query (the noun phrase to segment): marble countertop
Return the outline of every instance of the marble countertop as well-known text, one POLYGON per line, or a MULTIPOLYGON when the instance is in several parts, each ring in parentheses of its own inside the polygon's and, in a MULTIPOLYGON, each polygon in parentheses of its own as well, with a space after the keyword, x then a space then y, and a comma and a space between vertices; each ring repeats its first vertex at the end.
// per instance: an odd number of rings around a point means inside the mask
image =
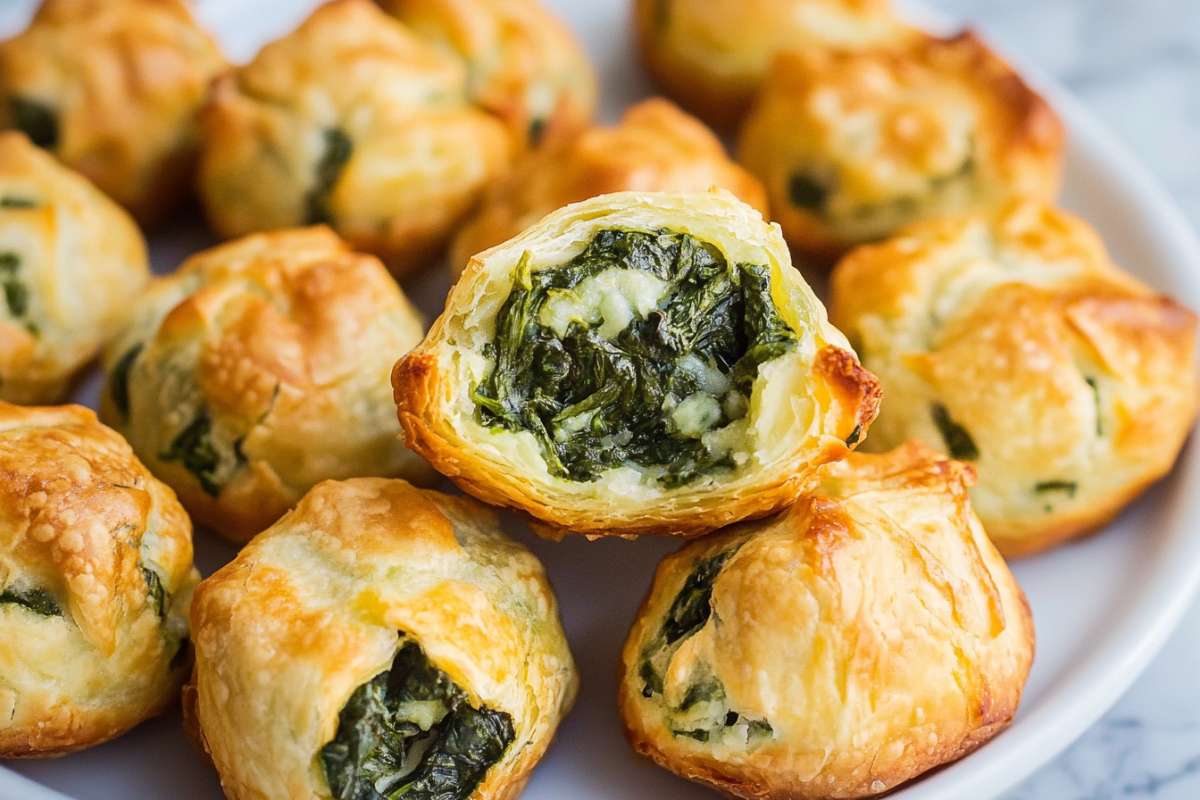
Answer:
MULTIPOLYGON (((1069 88, 1138 154, 1185 210, 1193 224, 1200 228, 1200 0, 932 0, 932 5, 980 29, 1003 50, 1050 73, 1069 88)), ((1200 795, 1200 604, 1198 600, 1161 653, 1116 706, 1066 752, 1040 770, 1003 800, 1108 800, 1116 798, 1160 798, 1164 800, 1193 800, 1200 795)))

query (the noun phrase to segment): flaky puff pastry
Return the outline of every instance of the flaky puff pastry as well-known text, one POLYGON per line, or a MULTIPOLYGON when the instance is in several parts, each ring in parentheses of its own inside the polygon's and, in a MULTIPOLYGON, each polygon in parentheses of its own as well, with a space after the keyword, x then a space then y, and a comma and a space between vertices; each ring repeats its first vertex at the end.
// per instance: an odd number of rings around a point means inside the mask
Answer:
MULTIPOLYGON (((470 796, 471 800, 515 799, 574 701, 579 680, 558 617, 556 601, 540 563, 528 550, 504 536, 494 513, 471 500, 417 489, 400 480, 358 479, 319 484, 288 514, 241 551, 237 559, 200 584, 192 611, 196 659, 193 716, 230 800, 262 800, 368 796, 335 791, 327 774, 329 746, 345 736, 348 714, 338 717, 360 687, 389 670, 403 645, 415 642, 426 659, 463 693, 471 708, 509 717, 509 737, 470 796)), ((446 745, 440 734, 422 760, 446 745)), ((404 682, 396 667, 391 674, 393 687, 404 682)), ((434 797, 425 791, 404 796, 434 797)), ((448 792, 435 797, 467 796, 448 792)))
POLYGON ((976 464, 980 477, 972 499, 990 535, 1006 556, 1032 553, 1101 526, 1150 483, 1168 472, 1194 421, 1197 406, 1196 319, 1192 312, 1140 284, 1113 264, 1097 234, 1083 220, 1033 201, 1012 204, 997 214, 969 216, 915 225, 891 241, 855 250, 833 272, 832 316, 858 346, 864 362, 881 377, 887 400, 869 439, 870 449, 884 449, 913 437, 976 464))
POLYGON ((629 108, 616 126, 592 128, 571 140, 528 159, 488 190, 476 215, 457 235, 451 249, 451 268, 460 272, 472 255, 511 238, 556 208, 594 196, 619 191, 705 191, 714 186, 729 190, 745 202, 766 213, 766 193, 758 180, 728 158, 718 138, 701 123, 668 101, 652 97, 629 108))
POLYGON ((457 221, 472 208, 481 189, 508 166, 512 145, 503 125, 491 115, 468 104, 466 69, 458 58, 423 40, 367 0, 335 0, 317 9, 296 31, 266 46, 251 63, 217 80, 202 114, 203 142, 199 185, 210 221, 220 235, 231 237, 255 231, 327 222, 356 247, 383 257, 398 275, 422 265, 442 247, 457 221))
POLYGON ((215 42, 197 23, 183 0, 44 0, 28 29, 0 45, 0 126, 22 129, 38 144, 52 150, 65 164, 81 172, 144 223, 155 223, 170 211, 189 186, 198 140, 197 113, 210 81, 226 64, 215 42))
POLYGON ((138 228, 127 214, 84 178, 64 167, 18 132, 0 132, 0 286, 4 290, 0 310, 0 398, 17 403, 44 403, 62 400, 77 372, 96 355, 103 342, 119 328, 132 297, 136 296, 149 278, 146 247, 138 228))
POLYGON ((730 128, 743 117, 776 54, 783 51, 838 48, 849 49, 900 45, 915 34, 893 15, 888 0, 634 0, 634 23, 642 60, 664 92, 707 121, 722 128, 730 128))
POLYGON ((887 236, 903 225, 939 215, 994 209, 1013 197, 1053 199, 1059 184, 1063 135, 1060 122, 1048 104, 975 34, 968 31, 950 39, 924 37, 908 48, 851 52, 817 51, 786 53, 777 58, 740 134, 738 159, 766 184, 773 214, 794 249, 816 257, 835 257, 853 245, 887 236))
POLYGON ((1025 597, 972 510, 967 493, 974 471, 914 442, 884 455, 855 454, 823 468, 816 483, 790 510, 769 520, 741 525, 691 544, 661 562, 622 654, 619 706, 633 748, 670 771, 746 800, 817 800, 874 796, 974 750, 1008 726, 1016 711, 1033 658, 1034 630, 1025 597))
POLYGON ((381 0, 382 6, 422 38, 456 54, 467 65, 468 92, 473 102, 502 119, 520 148, 532 148, 559 139, 586 126, 594 112, 597 92, 595 74, 582 48, 568 28, 542 5, 541 0, 381 0))
POLYGON ((767 514, 793 502, 795 490, 818 464, 841 457, 861 437, 876 414, 879 396, 876 378, 862 369, 841 333, 827 323, 825 310, 791 263, 779 229, 726 191, 702 193, 616 193, 593 198, 556 211, 515 238, 473 257, 423 343, 398 362, 393 372, 396 399, 408 444, 466 491, 492 504, 520 508, 536 518, 540 533, 633 536, 643 534, 702 535, 734 521, 767 514), (679 319, 672 306, 685 290, 679 283, 665 286, 628 260, 531 309, 515 301, 530 285, 543 283, 613 238, 625 238, 632 258, 650 260, 649 250, 660 243, 682 241, 674 269, 699 252, 718 261, 712 282, 679 319), (551 437, 489 421, 483 414, 501 403, 481 398, 498 374, 497 353, 510 346, 515 329, 542 332, 536 346, 511 358, 531 358, 534 373, 559 382, 552 397, 514 398, 512 414, 541 413, 547 402, 570 404, 559 417, 542 420, 551 437), (751 285, 755 273, 760 287, 756 319, 774 316, 773 336, 739 339, 755 299, 747 299, 744 319, 719 296, 721 280, 751 285), (725 360, 741 363, 772 341, 791 340, 747 373, 715 367, 706 348, 726 336, 740 344, 725 360), (650 457, 630 456, 583 478, 580 471, 565 473, 553 461, 643 446, 650 457), (676 472, 677 461, 653 459, 655 452, 692 447, 693 471, 676 472), (584 346, 554 339, 545 325, 558 326, 572 317, 565 339, 587 337, 584 346), (697 374, 695 395, 675 396, 669 384, 697 374), (570 441, 572 453, 550 452, 549 442, 570 441), (622 413, 658 396, 633 419, 622 413), (538 325, 519 323, 519 313, 535 314, 538 325), (661 432, 639 442, 639 430, 661 432), (509 313, 498 337, 498 316, 509 313), (590 386, 588 398, 571 397, 590 386), (654 373, 675 366, 671 377, 654 373))
POLYGON ((273 522, 319 480, 367 475, 427 479, 432 471, 401 443, 390 395, 389 369, 396 352, 407 350, 421 338, 421 317, 376 258, 354 252, 326 227, 254 235, 193 255, 173 275, 158 279, 142 299, 130 324, 106 349, 107 382, 100 401, 103 418, 128 437, 136 452, 156 474, 174 488, 195 520, 234 542, 243 542, 273 522))
POLYGON ((110 740, 173 703, 188 667, 187 614, 193 589, 200 577, 192 565, 191 523, 170 489, 153 477, 118 434, 100 424, 92 411, 78 406, 24 408, 0 402, 0 758, 59 755, 110 740))

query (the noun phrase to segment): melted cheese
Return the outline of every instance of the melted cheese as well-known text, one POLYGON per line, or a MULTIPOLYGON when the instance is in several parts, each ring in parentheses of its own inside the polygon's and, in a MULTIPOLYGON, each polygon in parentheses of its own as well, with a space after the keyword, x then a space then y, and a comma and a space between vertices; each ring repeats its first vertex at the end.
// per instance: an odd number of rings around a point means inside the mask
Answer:
POLYGON ((551 291, 539 314, 539 323, 551 329, 560 337, 565 335, 571 323, 576 322, 589 326, 599 323, 598 334, 607 339, 612 339, 628 326, 635 316, 644 317, 657 307, 658 303, 670 284, 642 270, 612 268, 582 281, 572 289, 551 291))

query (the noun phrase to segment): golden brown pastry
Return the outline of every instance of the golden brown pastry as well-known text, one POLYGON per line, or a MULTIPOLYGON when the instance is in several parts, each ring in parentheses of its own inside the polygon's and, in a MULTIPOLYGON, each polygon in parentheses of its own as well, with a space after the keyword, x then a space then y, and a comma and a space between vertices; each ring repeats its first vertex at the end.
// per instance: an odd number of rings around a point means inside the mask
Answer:
POLYGON ((704 125, 664 99, 652 98, 630 107, 616 126, 594 127, 558 147, 529 158, 488 190, 474 219, 459 231, 451 250, 451 267, 460 272, 472 255, 510 238, 561 206, 601 194, 622 191, 705 191, 714 186, 727 189, 765 214, 767 208, 765 191, 759 181, 728 158, 719 140, 704 125))
POLYGON ((21 129, 37 144, 51 150, 68 166, 81 172, 145 224, 160 220, 187 190, 199 138, 195 116, 210 81, 226 63, 215 43, 192 17, 188 4, 179 0, 44 0, 27 31, 0 44, 0 127, 21 129))
POLYGON ((423 328, 419 315, 376 258, 353 252, 327 228, 318 227, 251 236, 193 255, 171 276, 156 280, 126 330, 108 347, 105 360, 109 378, 101 399, 103 418, 126 435, 149 469, 174 488, 196 521, 234 542, 244 542, 276 520, 311 487, 323 479, 378 475, 428 479, 429 466, 403 446, 391 401, 389 371, 393 358, 419 341, 423 328))
POLYGON ((862 437, 876 413, 879 396, 875 378, 862 369, 840 333, 827 323, 824 308, 792 265, 778 229, 726 191, 704 193, 615 193, 561 208, 515 238, 472 258, 426 339, 394 367, 393 380, 400 418, 410 446, 460 486, 486 502, 523 509, 537 519, 544 534, 574 532, 589 536, 654 534, 699 535, 742 519, 765 515, 793 502, 796 489, 819 464, 841 457, 862 437))
POLYGON ((119 435, 99 423, 92 411, 78 406, 24 408, 0 402, 0 758, 57 756, 109 740, 159 712, 175 700, 190 661, 186 640, 188 606, 199 576, 192 564, 191 523, 171 491, 150 474, 119 435))
POLYGON ((882 244, 857 249, 844 259, 833 274, 832 315, 856 346, 865 364, 880 376, 887 400, 867 444, 876 451, 916 437, 978 467, 980 478, 972 500, 991 537, 1006 556, 1032 553, 1103 525, 1144 488, 1169 470, 1194 421, 1198 394, 1195 315, 1137 282, 1114 266, 1100 239, 1083 220, 1033 201, 1012 204, 1000 212, 923 223, 882 244))
POLYGON ((783 515, 743 525, 690 544, 661 563, 623 650, 619 706, 633 748, 669 770, 738 798, 805 800, 872 797, 974 750, 1008 726, 1017 708, 1034 654, 1034 630, 1024 595, 985 533, 967 498, 974 470, 914 443, 884 455, 855 454, 823 468, 814 487, 783 515))
POLYGON ((896 19, 887 0, 634 0, 634 22, 642 60, 664 92, 707 121, 722 128, 731 127, 742 118, 776 54, 788 50, 854 49, 900 45, 913 36, 913 31, 896 19))
POLYGON ((421 37, 455 54, 465 62, 468 76, 468 92, 473 102, 502 119, 521 148, 534 147, 581 129, 590 121, 596 102, 596 79, 587 57, 569 29, 543 6, 540 0, 380 0, 383 6, 421 37))
POLYGON ((0 131, 0 291, 0 398, 17 403, 55 402, 63 398, 77 372, 95 356, 104 341, 120 326, 129 302, 150 278, 145 244, 135 224, 124 211, 82 177, 61 166, 54 158, 31 144, 22 133, 0 131))
POLYGON ((417 489, 400 480, 358 479, 319 484, 289 513, 198 588, 192 612, 196 650, 194 716, 229 800, 332 797, 337 800, 403 796, 407 800, 503 800, 517 797, 573 702, 579 680, 558 616, 555 597, 537 558, 502 534, 495 514, 471 500, 417 489))
POLYGON ((972 32, 948 39, 927 37, 908 49, 853 52, 809 51, 780 55, 740 133, 739 158, 767 187, 773 214, 795 250, 817 257, 834 257, 851 246, 887 236, 905 224, 936 216, 994 209, 1015 196, 1052 200, 1058 188, 1063 138, 1061 125, 1051 108, 972 32))
POLYGON ((382 256, 399 275, 425 263, 442 247, 457 221, 472 208, 482 188, 508 166, 511 142, 501 122, 468 104, 466 68, 458 58, 425 42, 367 0, 335 0, 319 8, 296 31, 265 47, 252 62, 217 81, 202 115, 204 139, 199 183, 210 221, 220 235, 231 237, 255 231, 327 222, 356 247, 382 256))

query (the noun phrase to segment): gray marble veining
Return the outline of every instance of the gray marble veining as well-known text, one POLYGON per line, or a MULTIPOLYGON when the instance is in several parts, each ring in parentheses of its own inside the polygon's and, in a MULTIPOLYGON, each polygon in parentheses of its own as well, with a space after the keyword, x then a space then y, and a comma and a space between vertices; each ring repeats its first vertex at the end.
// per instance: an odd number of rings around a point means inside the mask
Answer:
MULTIPOLYGON (((969 20, 1005 51, 1040 68, 1062 82, 1127 143, 1166 186, 1196 226, 1200 227, 1200 0, 933 0, 932 4, 956 18, 969 20)), ((1121 701, 1069 749, 1008 795, 1004 800, 1115 800, 1119 798, 1155 798, 1159 800, 1194 800, 1200 797, 1200 602, 1194 606, 1170 641, 1121 701)))

